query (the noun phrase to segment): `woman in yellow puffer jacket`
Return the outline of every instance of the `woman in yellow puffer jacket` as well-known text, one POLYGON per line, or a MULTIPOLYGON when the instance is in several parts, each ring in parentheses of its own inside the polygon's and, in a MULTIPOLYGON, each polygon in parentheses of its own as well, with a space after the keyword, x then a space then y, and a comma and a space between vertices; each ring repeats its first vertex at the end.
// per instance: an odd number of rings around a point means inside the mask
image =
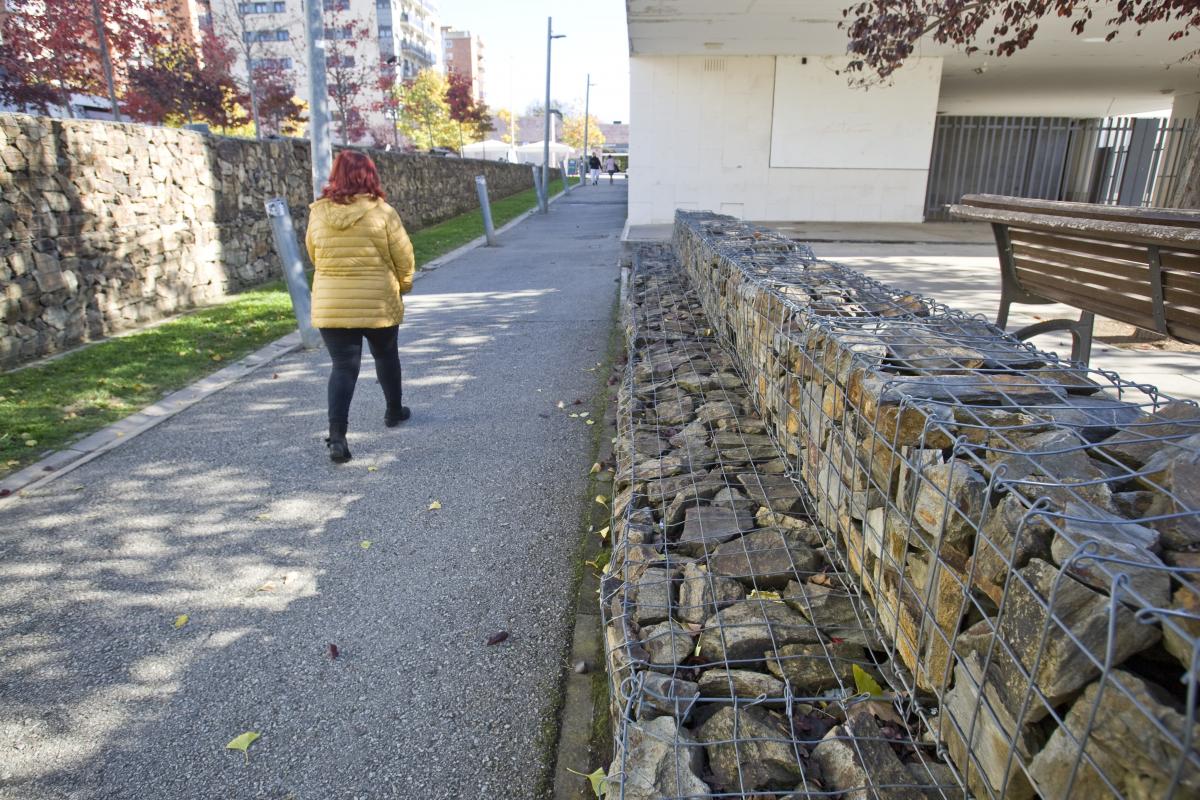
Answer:
POLYGON ((346 437, 349 410, 361 363, 362 341, 365 337, 375 362, 377 375, 387 402, 384 424, 392 428, 410 417, 410 409, 402 404, 402 377, 397 344, 398 327, 404 316, 402 296, 412 289, 415 262, 411 242, 397 212, 386 202, 376 167, 368 155, 344 150, 334 160, 329 180, 319 200, 311 205, 306 240, 307 249, 315 269, 312 304, 312 323, 322 335, 333 364, 328 385, 329 436, 326 440, 331 460, 339 464, 351 459, 346 437))

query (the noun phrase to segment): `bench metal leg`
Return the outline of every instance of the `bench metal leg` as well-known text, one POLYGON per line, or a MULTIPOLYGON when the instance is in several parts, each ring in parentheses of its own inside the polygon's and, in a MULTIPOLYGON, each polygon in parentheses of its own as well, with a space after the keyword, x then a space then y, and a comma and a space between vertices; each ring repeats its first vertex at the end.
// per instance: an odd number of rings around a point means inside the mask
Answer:
MULTIPOLYGON (((1084 311, 1078 320, 1061 319, 1044 321, 1021 328, 1012 335, 1023 341, 1042 334, 1069 330, 1072 336, 1073 344, 1071 360, 1087 365, 1090 359, 1094 322, 1094 313, 1084 311)), ((1003 311, 1007 313, 1007 307, 1002 304, 1003 311)))

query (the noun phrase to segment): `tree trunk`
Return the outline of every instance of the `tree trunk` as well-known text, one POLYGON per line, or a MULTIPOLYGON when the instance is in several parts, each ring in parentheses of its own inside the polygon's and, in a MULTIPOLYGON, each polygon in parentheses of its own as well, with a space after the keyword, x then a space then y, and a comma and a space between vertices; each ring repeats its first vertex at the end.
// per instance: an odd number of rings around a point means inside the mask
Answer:
POLYGON ((1191 140, 1188 154, 1181 168, 1170 206, 1177 208, 1195 209, 1200 207, 1200 108, 1191 127, 1191 140))
POLYGON ((459 154, 461 157, 465 148, 462 128, 462 124, 460 121, 458 124, 459 131, 460 145, 460 152, 459 154))
POLYGON ((251 73, 248 81, 249 95, 252 117, 255 129, 255 136, 256 140, 261 140, 262 134, 258 104, 257 90, 255 84, 253 74, 251 73))
POLYGON ((100 0, 92 0, 93 17, 99 50, 99 54, 111 105, 113 120, 119 122, 120 118, 119 106, 116 93, 112 64, 100 6, 100 0))

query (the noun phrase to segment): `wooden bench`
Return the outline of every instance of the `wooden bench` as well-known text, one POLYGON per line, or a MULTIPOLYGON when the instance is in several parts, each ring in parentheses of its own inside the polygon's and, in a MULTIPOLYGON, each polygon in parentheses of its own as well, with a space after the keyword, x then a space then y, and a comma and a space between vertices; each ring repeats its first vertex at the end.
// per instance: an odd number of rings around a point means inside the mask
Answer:
POLYGON ((1054 319, 1022 328, 1014 333, 1021 340, 1052 331, 1070 330, 1073 339, 1072 360, 1088 364, 1095 314, 1192 343, 1200 343, 1200 211, 1122 207, 979 194, 966 196, 949 211, 957 219, 991 223, 995 235, 1001 267, 1002 293, 996 325, 1005 328, 1011 303, 1063 303, 1082 310, 1078 320, 1054 319))

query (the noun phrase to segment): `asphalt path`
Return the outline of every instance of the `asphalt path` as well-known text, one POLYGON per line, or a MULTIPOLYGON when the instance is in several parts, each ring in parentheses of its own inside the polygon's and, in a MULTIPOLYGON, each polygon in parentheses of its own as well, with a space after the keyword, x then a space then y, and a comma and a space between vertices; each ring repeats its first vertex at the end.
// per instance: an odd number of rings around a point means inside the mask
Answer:
POLYGON ((548 756, 536 746, 561 674, 572 555, 578 540, 591 430, 571 403, 594 395, 611 322, 627 184, 579 189, 501 237, 501 248, 474 250, 416 282, 400 337, 406 401, 414 418, 395 430, 382 426, 384 403, 367 353, 349 423, 353 462, 335 467, 324 453, 326 354, 293 353, 0 512, 0 797, 24 800, 115 798, 532 798, 548 756), (225 746, 244 731, 261 734, 244 755, 225 746), (499 630, 510 634, 500 645, 484 644, 499 630))

